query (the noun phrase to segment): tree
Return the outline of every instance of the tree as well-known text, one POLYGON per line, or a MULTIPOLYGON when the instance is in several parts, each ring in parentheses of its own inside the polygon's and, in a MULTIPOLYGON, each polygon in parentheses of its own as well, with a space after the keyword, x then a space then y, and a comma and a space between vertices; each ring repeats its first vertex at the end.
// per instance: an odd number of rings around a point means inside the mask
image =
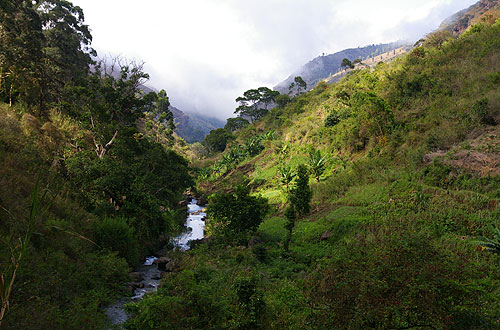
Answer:
POLYGON ((37 9, 39 13, 44 31, 45 41, 43 50, 45 59, 44 71, 45 71, 44 87, 48 89, 48 93, 54 96, 59 96, 67 83, 78 84, 79 80, 85 77, 89 70, 89 66, 92 62, 91 56, 97 56, 96 52, 90 46, 92 39, 88 25, 84 24, 84 15, 82 9, 68 1, 62 0, 44 0, 38 2, 37 9))
POLYGON ((150 111, 146 113, 146 127, 154 138, 154 142, 159 143, 161 140, 161 138, 165 138, 168 144, 173 143, 173 133, 175 129, 174 117, 172 113, 169 108, 170 104, 169 99, 165 90, 161 90, 157 95, 151 95, 155 100, 153 105, 150 111))
POLYGON ((225 127, 224 125, 224 129, 229 130, 227 131, 233 132, 242 128, 249 125, 249 121, 241 117, 238 117, 234 118, 228 118, 225 127))
POLYGON ((4 1, 0 3, 0 96, 11 105, 18 99, 29 105, 34 105, 41 94, 42 63, 43 55, 42 50, 45 38, 42 31, 42 22, 32 1, 4 1))
POLYGON ((309 177, 307 169, 304 165, 300 165, 297 169, 297 179, 296 184, 290 191, 288 197, 289 201, 289 205, 285 212, 285 216, 287 220, 285 227, 288 232, 284 245, 285 251, 288 251, 292 236, 293 229, 295 225, 296 219, 306 216, 310 211, 310 203, 312 196, 312 192, 309 186, 309 177))
MULTIPOLYGON (((119 75, 115 69, 109 70, 105 63, 98 63, 94 68, 94 72, 88 75, 85 86, 70 86, 66 88, 64 100, 60 106, 65 109, 68 114, 78 120, 90 131, 97 156, 102 159, 112 146, 120 132, 127 128, 135 127, 138 120, 144 117, 145 113, 153 111, 157 97, 153 92, 145 96, 140 87, 150 76, 142 70, 142 64, 131 63, 119 64, 119 75)), ((159 103, 167 101, 165 99, 159 103)))
POLYGON ((234 113, 239 113, 240 116, 247 116, 253 121, 257 120, 264 116, 268 111, 268 105, 274 102, 279 93, 270 89, 266 87, 260 87, 257 89, 251 89, 244 92, 243 96, 238 97, 236 100, 240 105, 236 109, 234 113), (264 104, 264 108, 259 107, 264 104))
POLYGON ((258 90, 260 95, 260 99, 259 102, 264 104, 264 107, 267 111, 269 104, 273 103, 280 94, 278 91, 274 91, 266 87, 259 87, 258 90))
POLYGON ((302 90, 306 91, 307 87, 307 83, 305 82, 301 76, 296 76, 294 79, 295 83, 296 88, 297 86, 297 94, 301 95, 301 90, 302 90))
POLYGON ((291 100, 289 95, 287 94, 281 94, 275 98, 275 100, 277 107, 281 109, 285 107, 291 100))
POLYGON ((347 58, 344 58, 341 63, 341 67, 344 68, 352 68, 350 69, 354 68, 354 64, 347 58))
POLYGON ((228 142, 236 138, 227 130, 223 128, 219 128, 211 131, 205 138, 204 143, 210 152, 220 152, 224 151, 228 142))
POLYGON ((243 186, 236 186, 234 193, 217 193, 209 197, 209 202, 207 210, 207 216, 210 220, 208 225, 208 230, 211 234, 221 236, 232 240, 236 239, 243 234, 253 233, 259 226, 270 209, 267 199, 259 196, 249 196, 250 192, 248 188, 243 186))

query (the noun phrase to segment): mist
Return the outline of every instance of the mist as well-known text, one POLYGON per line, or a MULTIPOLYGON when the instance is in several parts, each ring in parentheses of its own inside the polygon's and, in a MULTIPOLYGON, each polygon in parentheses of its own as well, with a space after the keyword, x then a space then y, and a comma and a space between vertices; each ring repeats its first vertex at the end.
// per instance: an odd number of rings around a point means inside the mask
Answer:
POLYGON ((186 112, 198 113, 223 119, 234 116, 233 112, 237 105, 235 99, 248 89, 263 86, 273 87, 307 62, 322 53, 329 54, 348 48, 404 40, 415 41, 436 29, 444 19, 476 2, 475 0, 423 0, 418 2, 407 0, 392 0, 381 2, 364 1, 296 0, 259 0, 251 1, 223 0, 161 1, 141 2, 139 7, 136 1, 126 0, 118 2, 89 0, 78 0, 73 2, 82 8, 93 35, 93 47, 101 54, 114 54, 145 62, 144 70, 152 76, 147 86, 167 90, 172 105, 186 112))

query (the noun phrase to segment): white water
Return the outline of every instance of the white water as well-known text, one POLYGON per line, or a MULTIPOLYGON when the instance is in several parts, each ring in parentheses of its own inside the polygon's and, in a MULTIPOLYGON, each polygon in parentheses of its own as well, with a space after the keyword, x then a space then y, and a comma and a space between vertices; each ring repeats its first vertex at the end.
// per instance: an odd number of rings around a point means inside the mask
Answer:
POLYGON ((179 248, 183 250, 188 250, 190 241, 204 238, 204 233, 205 221, 201 220, 206 217, 206 213, 201 211, 205 208, 196 204, 198 200, 194 199, 188 204, 188 216, 185 225, 187 228, 187 232, 182 234, 177 237, 173 239, 174 246, 179 248))
MULTIPOLYGON (((157 257, 151 256, 146 258, 145 262, 136 271, 140 272, 143 277, 144 288, 138 288, 134 290, 134 296, 130 298, 122 298, 114 304, 107 306, 105 310, 109 320, 115 325, 119 325, 126 321, 128 317, 124 309, 125 304, 135 300, 142 299, 146 293, 156 291, 160 283, 160 276, 161 272, 158 270, 156 265, 153 265, 154 261, 158 259, 157 257)), ((188 214, 185 225, 187 227, 187 231, 173 239, 174 246, 183 250, 188 250, 190 241, 204 238, 204 231, 205 223, 202 219, 206 216, 206 212, 202 212, 203 208, 197 205, 197 200, 195 199, 188 203, 188 214)))

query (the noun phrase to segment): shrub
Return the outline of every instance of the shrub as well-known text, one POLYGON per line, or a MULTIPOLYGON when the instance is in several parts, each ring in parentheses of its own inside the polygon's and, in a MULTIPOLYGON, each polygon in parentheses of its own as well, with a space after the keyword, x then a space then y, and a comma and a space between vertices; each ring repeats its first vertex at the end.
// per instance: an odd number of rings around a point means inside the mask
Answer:
POLYGON ((209 219, 207 230, 212 234, 223 236, 227 239, 235 239, 241 234, 250 233, 254 232, 263 220, 270 209, 267 198, 250 196, 248 188, 241 186, 237 186, 234 193, 218 193, 209 197, 209 205, 207 209, 207 215, 209 219))
POLYGON ((96 221, 94 224, 94 229, 96 238, 96 242, 101 248, 110 250, 118 253, 119 256, 125 258, 131 266, 136 265, 139 259, 138 246, 137 239, 135 235, 134 230, 127 222, 126 218, 117 217, 115 218, 107 217, 102 219, 102 221, 96 221))

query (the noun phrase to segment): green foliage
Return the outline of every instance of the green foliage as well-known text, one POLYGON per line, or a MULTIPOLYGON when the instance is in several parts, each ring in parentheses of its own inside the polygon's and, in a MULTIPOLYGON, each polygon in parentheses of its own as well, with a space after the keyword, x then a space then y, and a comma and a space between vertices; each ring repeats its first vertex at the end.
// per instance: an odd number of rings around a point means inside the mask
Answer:
POLYGON ((129 226, 126 218, 115 217, 117 218, 104 218, 100 221, 94 221, 95 241, 100 247, 113 252, 117 252, 119 256, 126 259, 130 266, 136 266, 139 259, 139 253, 137 241, 133 228, 129 226))
POLYGON ((481 238, 475 243, 481 247, 481 249, 491 253, 500 254, 500 229, 497 225, 492 231, 494 234, 492 239, 486 238, 481 238))
POLYGON ((169 145, 173 145, 173 133, 175 129, 174 118, 172 113, 169 109, 169 99, 165 91, 161 90, 157 95, 151 96, 154 100, 154 105, 150 107, 150 111, 145 114, 146 126, 148 134, 152 136, 154 142, 159 143, 164 142, 169 145))
POLYGON ((259 291, 257 287, 258 281, 257 277, 246 277, 235 278, 234 288, 237 296, 239 317, 235 325, 235 328, 240 329, 261 329, 263 326, 262 321, 266 307, 262 292, 259 291))
POLYGON ((295 186, 290 191, 288 195, 289 205, 285 211, 285 216, 287 220, 285 227, 288 231, 288 235, 285 241, 285 251, 289 251, 289 245, 291 241, 293 228, 294 228, 296 219, 307 215, 310 211, 310 204, 312 196, 312 192, 309 186, 309 177, 307 169, 304 165, 300 165, 297 169, 297 178, 295 186))
POLYGON ((237 117, 235 118, 228 118, 227 121, 226 126, 225 124, 224 129, 229 130, 227 131, 233 132, 240 129, 245 127, 249 125, 249 121, 241 117, 237 117))
POLYGON ((310 203, 312 196, 312 192, 309 186, 309 177, 307 169, 304 165, 300 165, 297 169, 297 177, 295 186, 291 190, 289 196, 289 201, 295 212, 299 217, 303 217, 307 215, 310 211, 310 203))
POLYGON ((262 197, 258 197, 250 196, 248 188, 240 186, 235 188, 235 193, 217 193, 209 197, 209 205, 207 209, 207 215, 211 221, 207 224, 207 229, 210 234, 223 237, 227 240, 237 240, 241 235, 252 233, 256 230, 270 209, 266 199, 262 197))
POLYGON ((429 242, 430 238, 422 234, 408 233, 392 225, 392 233, 380 229, 368 235, 362 235, 356 240, 349 243, 339 256, 325 265, 325 269, 310 276, 305 285, 311 288, 311 299, 319 310, 323 310, 313 323, 318 327, 367 328, 384 328, 419 327, 429 325, 443 327, 452 326, 458 328, 488 328, 493 326, 493 319, 468 306, 481 303, 478 299, 485 287, 478 286, 482 272, 472 265, 469 257, 458 251, 449 252, 440 248, 433 247, 429 242), (453 304, 441 300, 444 294, 453 304), (464 281, 467 277, 473 282, 464 281))
POLYGON ((221 152, 225 150, 227 143, 235 139, 231 132, 223 128, 219 128, 211 131, 205 138, 204 143, 210 152, 221 152))
POLYGON ((291 100, 288 94, 279 94, 281 95, 277 96, 275 101, 277 106, 279 109, 283 109, 291 100))
POLYGON ((301 94, 301 91, 306 91, 307 87, 307 83, 305 82, 301 76, 296 76, 294 79, 294 80, 289 87, 289 94, 293 92, 294 89, 296 89, 297 96, 301 94))
POLYGON ((284 185, 285 185, 287 194, 289 191, 289 187, 296 175, 292 167, 288 166, 283 166, 283 165, 279 167, 278 168, 278 178, 280 183, 284 185))
POLYGON ((495 119, 492 114, 491 111, 489 111, 488 107, 489 101, 487 98, 483 98, 474 103, 472 107, 472 114, 477 117, 480 123, 484 125, 495 125, 496 123, 495 119))
POLYGON ((340 117, 338 113, 334 111, 332 111, 327 117, 325 120, 324 125, 327 127, 332 127, 337 125, 340 121, 340 117))
POLYGON ((327 155, 322 155, 320 150, 316 150, 314 151, 310 151, 309 156, 309 167, 311 172, 315 178, 318 183, 319 181, 321 176, 325 172, 326 166, 328 159, 327 155))
POLYGON ((238 97, 236 100, 240 105, 236 109, 234 113, 239 113, 240 116, 246 116, 250 118, 252 122, 261 118, 268 113, 268 109, 269 104, 275 102, 276 97, 280 96, 279 92, 270 89, 266 87, 260 87, 257 89, 251 89, 244 92, 243 96, 238 97), (259 107, 264 104, 264 108, 259 107))
POLYGON ((350 68, 354 68, 354 64, 347 58, 344 58, 341 63, 341 67, 350 68))

